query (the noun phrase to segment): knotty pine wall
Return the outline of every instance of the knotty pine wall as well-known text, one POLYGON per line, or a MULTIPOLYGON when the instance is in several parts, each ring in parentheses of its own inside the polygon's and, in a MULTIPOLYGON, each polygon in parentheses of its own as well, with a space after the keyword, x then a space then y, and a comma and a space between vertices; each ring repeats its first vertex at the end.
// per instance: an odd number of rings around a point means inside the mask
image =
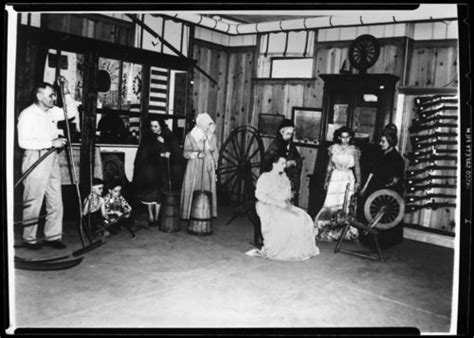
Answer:
MULTIPOLYGON (((349 65, 347 54, 353 39, 347 39, 347 33, 351 30, 334 29, 316 32, 312 51, 307 51, 314 61, 313 74, 310 79, 269 79, 271 57, 276 56, 280 57, 281 53, 263 55, 265 35, 259 36, 255 46, 246 46, 231 48, 208 43, 203 40, 194 40, 193 58, 197 60, 197 64, 208 72, 218 81, 218 85, 214 85, 206 78, 195 71, 194 76, 193 104, 196 112, 207 112, 216 119, 217 133, 222 144, 235 127, 248 124, 257 127, 259 114, 281 114, 291 119, 292 107, 321 108, 324 88, 324 83, 318 74, 338 74, 344 62, 349 65)), ((381 48, 379 59, 374 66, 369 69, 367 73, 384 73, 396 75, 400 77, 394 97, 396 103, 400 88, 406 89, 437 92, 441 89, 457 88, 457 40, 453 39, 452 24, 449 32, 442 36, 429 31, 444 28, 437 23, 432 25, 410 24, 404 25, 396 24, 392 29, 373 30, 353 29, 351 34, 355 36, 356 32, 373 34, 378 37, 381 48), (414 36, 419 39, 426 38, 428 40, 413 40, 414 36), (424 33, 418 33, 416 29, 423 29, 424 33)), ((318 148, 298 147, 304 159, 303 171, 301 177, 300 206, 307 207, 308 202, 309 175, 313 173, 318 148)), ((394 105, 394 121, 402 120, 396 116, 397 112, 403 114, 403 110, 394 105)), ((408 141, 408 136, 406 133, 400 141, 401 146, 408 141)), ((271 138, 263 137, 265 147, 271 142, 271 138)))

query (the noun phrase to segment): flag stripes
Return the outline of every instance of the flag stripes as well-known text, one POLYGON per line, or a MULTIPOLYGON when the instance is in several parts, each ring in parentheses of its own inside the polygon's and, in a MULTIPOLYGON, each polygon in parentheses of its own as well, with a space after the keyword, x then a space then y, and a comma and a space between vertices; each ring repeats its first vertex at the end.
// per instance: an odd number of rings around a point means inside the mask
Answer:
POLYGON ((166 113, 167 109, 168 94, 169 74, 168 69, 153 67, 151 67, 150 82, 149 112, 150 113, 166 113))

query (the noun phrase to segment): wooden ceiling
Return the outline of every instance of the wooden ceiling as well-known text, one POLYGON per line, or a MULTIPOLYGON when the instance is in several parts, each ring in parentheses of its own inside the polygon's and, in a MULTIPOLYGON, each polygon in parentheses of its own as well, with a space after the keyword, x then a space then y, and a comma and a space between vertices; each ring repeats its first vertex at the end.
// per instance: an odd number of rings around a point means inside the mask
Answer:
POLYGON ((244 24, 248 23, 252 24, 256 23, 267 22, 287 20, 307 18, 314 17, 318 16, 290 15, 252 15, 243 14, 235 15, 231 15, 225 14, 227 15, 219 15, 223 18, 234 21, 244 24))

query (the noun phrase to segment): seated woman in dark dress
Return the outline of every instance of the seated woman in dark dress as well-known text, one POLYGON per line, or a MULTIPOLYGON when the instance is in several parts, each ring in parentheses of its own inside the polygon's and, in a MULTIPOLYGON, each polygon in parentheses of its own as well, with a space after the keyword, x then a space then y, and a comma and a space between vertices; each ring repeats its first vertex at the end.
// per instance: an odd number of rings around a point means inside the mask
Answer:
MULTIPOLYGON (((360 193, 362 200, 359 200, 359 206, 363 206, 365 201, 370 194, 381 189, 389 189, 395 191, 402 197, 404 192, 405 170, 405 163, 402 157, 395 148, 398 141, 396 130, 387 126, 384 130, 379 144, 383 153, 382 156, 371 171, 365 184, 360 193)), ((401 223, 387 230, 378 230, 379 234, 379 241, 382 249, 389 247, 400 242, 403 237, 403 224, 401 223)), ((359 238, 362 243, 372 247, 373 243, 366 237, 359 238)))

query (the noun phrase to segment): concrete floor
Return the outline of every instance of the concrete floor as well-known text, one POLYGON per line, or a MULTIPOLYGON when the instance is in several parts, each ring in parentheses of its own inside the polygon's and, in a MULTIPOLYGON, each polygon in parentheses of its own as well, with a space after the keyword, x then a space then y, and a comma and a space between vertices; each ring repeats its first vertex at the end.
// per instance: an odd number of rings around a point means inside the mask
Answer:
MULTIPOLYGON (((306 328, 329 327, 416 327, 422 332, 450 332, 453 257, 453 250, 408 240, 399 245, 384 251, 385 263, 333 252, 335 243, 318 243, 322 254, 304 262, 282 262, 247 256, 243 253, 252 248, 253 229, 245 217, 235 219, 230 225, 224 225, 232 213, 232 209, 220 209, 220 216, 214 224, 214 234, 207 237, 189 236, 183 221, 181 232, 171 234, 141 229, 133 241, 126 230, 106 239, 107 243, 86 254, 81 264, 70 269, 58 271, 37 271, 15 270, 15 327, 58 328, 96 328, 249 327, 301 327, 306 328)), ((23 249, 17 249, 16 255, 57 255, 58 251, 44 247, 40 252, 27 252, 23 249)), ((80 247, 78 242, 66 237, 69 251, 80 247)))

